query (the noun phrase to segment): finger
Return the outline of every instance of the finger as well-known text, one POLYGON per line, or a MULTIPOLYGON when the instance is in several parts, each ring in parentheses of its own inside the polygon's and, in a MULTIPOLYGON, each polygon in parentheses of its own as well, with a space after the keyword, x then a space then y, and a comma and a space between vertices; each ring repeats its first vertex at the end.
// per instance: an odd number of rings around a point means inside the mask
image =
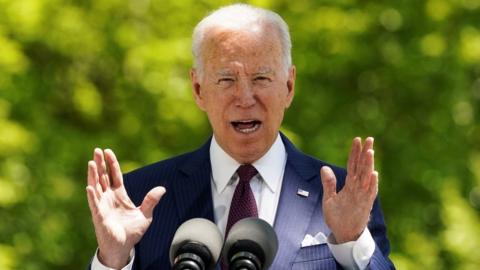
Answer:
MULTIPOLYGON (((369 146, 371 150, 372 148, 373 153, 375 153, 375 150, 373 148, 373 144, 375 141, 373 137, 369 137, 368 136, 367 141, 370 141, 371 139, 371 144, 369 146)), ((372 170, 375 170, 375 159, 374 161, 375 156, 373 156, 372 159, 372 170)))
POLYGON ((323 188, 323 199, 324 201, 336 195, 336 178, 331 168, 327 166, 323 166, 320 171, 322 184, 323 188))
POLYGON ((373 201, 376 197, 378 193, 378 173, 379 172, 375 171, 371 174, 370 179, 371 180, 370 182, 368 190, 369 196, 370 201, 374 202, 373 201))
MULTIPOLYGON (((364 143, 361 147, 361 152, 359 158, 359 162, 360 166, 363 166, 364 164, 364 157, 365 157, 368 150, 373 149, 373 138, 371 137, 367 137, 364 143)), ((360 167, 361 170, 364 167, 360 167)))
POLYGON ((372 173, 374 170, 374 150, 370 149, 365 153, 365 155, 362 160, 361 170, 360 170, 358 178, 358 184, 361 188, 366 189, 368 189, 372 173))
POLYGON ((152 217, 154 208, 158 203, 163 195, 164 195, 166 191, 164 187, 155 187, 147 193, 140 207, 140 209, 146 218, 149 219, 152 217))
POLYGON ((90 185, 86 187, 87 199, 88 203, 92 216, 93 217, 97 215, 99 211, 98 210, 98 200, 95 194, 95 189, 91 186, 90 185))
POLYGON ((348 160, 347 167, 348 173, 354 175, 356 172, 356 168, 359 158, 361 151, 361 138, 356 136, 353 140, 351 149, 348 160))
MULTIPOLYGON (((374 143, 374 138, 372 137, 367 137, 365 141, 364 148, 365 153, 371 150, 373 154, 374 151, 374 147, 373 149, 374 143)), ((372 164, 371 164, 373 167, 374 163, 372 158, 372 164)), ((373 172, 373 168, 372 166, 372 170, 373 172)))
POLYGON ((367 151, 371 149, 373 150, 374 138, 372 137, 367 137, 365 140, 362 150, 362 152, 363 156, 367 151))
POLYGON ((103 152, 100 148, 95 148, 94 153, 94 159, 97 166, 99 181, 102 187, 103 191, 106 191, 109 186, 110 186, 107 169, 106 164, 104 157, 103 152))
POLYGON ((88 175, 87 177, 88 181, 88 185, 92 187, 94 189, 95 193, 95 194, 98 198, 100 197, 102 192, 102 188, 99 182, 97 169, 96 164, 94 161, 89 161, 88 164, 88 175))
POLYGON ((356 172, 357 186, 364 187, 365 181, 368 181, 368 178, 373 170, 373 144, 374 140, 373 137, 367 137, 361 151, 360 157, 359 158, 356 172), (367 177, 367 179, 364 178, 367 177))
POLYGON ((106 165, 105 163, 102 149, 99 148, 95 148, 94 151, 94 159, 98 168, 99 177, 102 174, 106 173, 106 165))
POLYGON ((106 160, 107 160, 108 167, 110 168, 111 179, 112 183, 112 187, 116 188, 122 186, 123 184, 123 178, 119 163, 114 153, 111 149, 106 149, 104 152, 106 160))

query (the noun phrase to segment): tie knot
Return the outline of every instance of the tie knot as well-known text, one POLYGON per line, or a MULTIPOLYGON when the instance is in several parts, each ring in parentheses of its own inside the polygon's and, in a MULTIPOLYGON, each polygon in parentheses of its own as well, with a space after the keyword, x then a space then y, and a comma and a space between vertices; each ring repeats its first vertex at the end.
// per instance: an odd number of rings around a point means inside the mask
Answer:
POLYGON ((248 182, 258 173, 254 166, 253 166, 250 164, 244 164, 246 165, 241 165, 237 170, 240 180, 240 182, 248 182))

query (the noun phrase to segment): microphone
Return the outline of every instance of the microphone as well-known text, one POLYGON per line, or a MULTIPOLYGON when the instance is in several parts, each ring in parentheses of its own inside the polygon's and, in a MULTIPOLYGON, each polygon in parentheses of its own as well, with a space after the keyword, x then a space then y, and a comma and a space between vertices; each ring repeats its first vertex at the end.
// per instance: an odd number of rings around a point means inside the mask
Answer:
POLYGON ((169 256, 172 269, 177 270, 213 270, 215 267, 220 255, 223 244, 223 238, 219 230, 215 224, 207 219, 199 218, 194 218, 183 223, 176 231, 170 247, 169 256))
POLYGON ((222 256, 225 264, 228 265, 230 270, 263 270, 268 268, 272 263, 278 249, 278 240, 274 230, 266 221, 256 218, 245 218, 234 224, 229 233, 225 243, 222 256))

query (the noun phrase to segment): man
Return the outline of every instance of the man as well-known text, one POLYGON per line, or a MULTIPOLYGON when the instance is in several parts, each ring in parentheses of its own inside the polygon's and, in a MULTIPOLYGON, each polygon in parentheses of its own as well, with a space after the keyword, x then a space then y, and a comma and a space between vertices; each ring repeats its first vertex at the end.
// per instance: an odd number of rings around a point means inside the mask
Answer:
POLYGON ((92 269, 169 269, 168 250, 176 228, 186 220, 196 217, 205 217, 215 222, 225 235, 236 220, 231 211, 246 211, 246 204, 254 202, 244 216, 258 216, 273 225, 279 237, 279 250, 271 269, 393 269, 393 265, 388 258, 389 248, 382 213, 377 200, 378 174, 374 169, 373 139, 368 137, 362 146, 360 138, 354 139, 348 163, 348 172, 309 157, 298 151, 279 130, 285 111, 290 105, 294 96, 296 72, 290 54, 291 45, 287 24, 273 12, 241 4, 237 4, 219 9, 202 20, 193 31, 193 51, 196 65, 191 74, 193 93, 196 103, 207 115, 213 130, 213 136, 204 146, 193 152, 147 166, 122 176, 119 164, 112 150, 94 149, 94 159, 88 163, 88 185, 86 189, 99 248, 92 262, 92 269), (254 179, 242 180, 242 167, 251 171, 254 179), (239 196, 240 185, 243 190, 239 196))

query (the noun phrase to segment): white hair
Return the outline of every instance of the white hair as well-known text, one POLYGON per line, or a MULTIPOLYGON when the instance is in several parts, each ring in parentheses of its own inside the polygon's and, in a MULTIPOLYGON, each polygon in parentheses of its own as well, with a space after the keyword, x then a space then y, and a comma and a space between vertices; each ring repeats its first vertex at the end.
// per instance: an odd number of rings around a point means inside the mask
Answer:
POLYGON ((291 51, 292 46, 288 26, 284 20, 276 13, 272 11, 245 4, 235 4, 223 7, 214 11, 200 21, 196 26, 193 32, 192 52, 194 57, 194 66, 200 74, 203 68, 202 50, 202 46, 208 31, 216 27, 220 27, 235 30, 243 30, 247 31, 252 29, 252 25, 272 26, 277 30, 280 41, 281 48, 284 67, 287 73, 292 64, 291 51))

